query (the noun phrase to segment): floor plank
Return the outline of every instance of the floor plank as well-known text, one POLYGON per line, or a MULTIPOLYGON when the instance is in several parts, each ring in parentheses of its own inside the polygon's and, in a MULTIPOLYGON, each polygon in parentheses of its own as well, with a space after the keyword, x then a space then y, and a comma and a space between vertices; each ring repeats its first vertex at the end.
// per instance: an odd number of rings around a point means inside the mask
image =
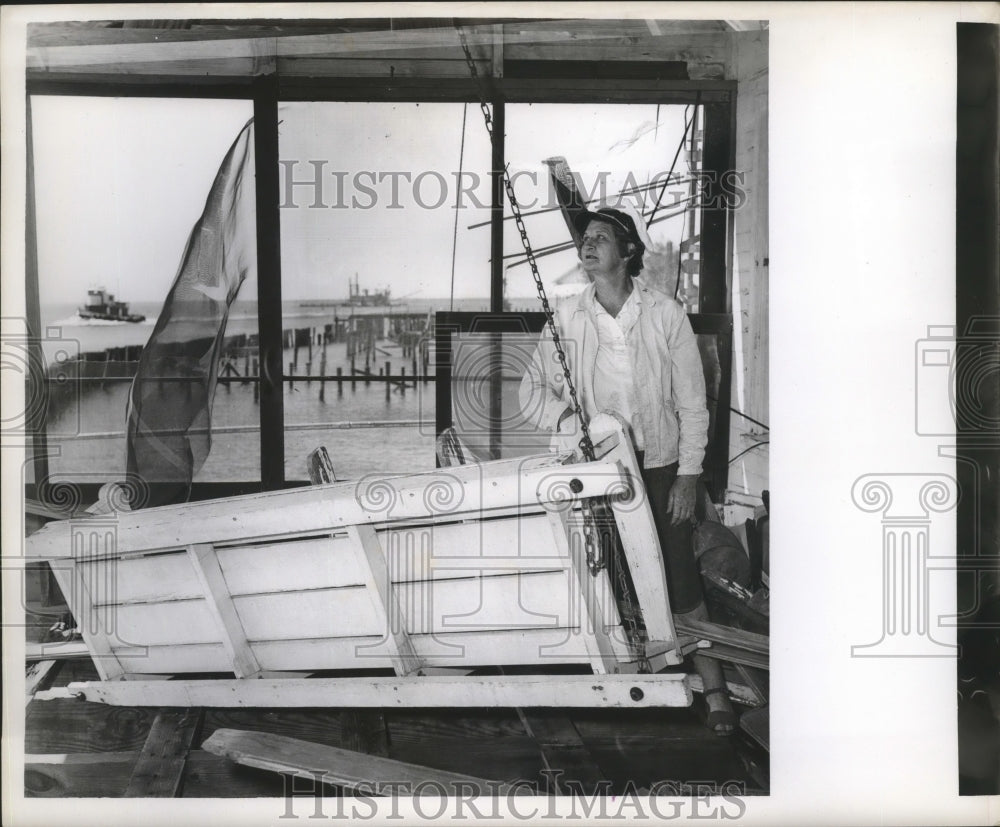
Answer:
POLYGON ((132 773, 124 797, 174 797, 178 794, 187 756, 202 720, 202 710, 190 709, 164 709, 157 714, 132 773))

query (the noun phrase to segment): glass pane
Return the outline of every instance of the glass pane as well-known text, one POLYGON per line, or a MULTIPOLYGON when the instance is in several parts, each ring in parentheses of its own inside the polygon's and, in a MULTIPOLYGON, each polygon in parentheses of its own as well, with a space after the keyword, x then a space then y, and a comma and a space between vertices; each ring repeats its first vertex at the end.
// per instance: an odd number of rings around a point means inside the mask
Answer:
POLYGON ((357 478, 370 473, 399 473, 434 468, 434 390, 433 313, 440 310, 487 310, 489 306, 489 142, 477 106, 464 104, 307 102, 280 104, 279 121, 281 173, 282 297, 286 480, 307 479, 307 455, 318 446, 326 446, 339 479, 357 478))
MULTIPOLYGON (((51 395, 47 421, 50 479, 94 481, 120 480, 126 471, 126 400, 139 360, 177 274, 189 238, 224 158, 253 112, 249 101, 96 98, 35 96, 31 99, 41 319, 51 395)), ((212 450, 195 480, 259 480, 259 415, 253 403, 252 384, 221 385, 216 397, 213 424, 218 428, 212 450)), ((257 333, 256 308, 256 281, 245 281, 230 311, 223 344, 227 352, 257 333)), ((183 382, 173 382, 164 398, 168 403, 185 393, 183 382)))
POLYGON ((464 448, 478 460, 501 459, 544 453, 549 450, 550 435, 522 417, 518 396, 520 382, 538 345, 539 333, 476 333, 452 334, 452 378, 451 401, 453 426, 464 448))
MULTIPOLYGON (((699 209, 701 154, 701 107, 674 105, 636 104, 514 104, 506 106, 506 154, 515 191, 548 298, 577 294, 587 283, 550 178, 550 167, 545 160, 563 159, 567 170, 575 176, 578 191, 591 209, 603 206, 632 208, 647 226, 648 240, 643 276, 683 303, 689 312, 697 312, 699 209), (677 286, 678 266, 684 276, 677 286)), ((506 303, 512 309, 540 309, 534 282, 513 220, 505 223, 506 303)))

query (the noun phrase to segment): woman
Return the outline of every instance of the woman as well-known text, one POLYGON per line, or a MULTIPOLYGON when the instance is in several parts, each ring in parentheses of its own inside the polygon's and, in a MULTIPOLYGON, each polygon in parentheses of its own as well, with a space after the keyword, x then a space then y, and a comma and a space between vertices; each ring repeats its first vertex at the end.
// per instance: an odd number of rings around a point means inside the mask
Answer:
MULTIPOLYGON (((582 213, 577 222, 582 238, 580 261, 591 282, 581 294, 557 307, 556 320, 584 415, 589 421, 600 413, 614 415, 631 431, 664 557, 672 613, 691 619, 708 619, 692 542, 697 480, 701 473, 709 423, 702 364, 695 337, 683 308, 669 296, 639 278, 645 248, 631 215, 614 208, 582 213)), ((520 404, 525 417, 558 434, 576 431, 575 413, 550 339, 545 338, 520 386, 520 404)), ((694 664, 704 683, 709 727, 720 736, 734 732, 738 721, 730 704, 720 663, 696 654, 694 664)))

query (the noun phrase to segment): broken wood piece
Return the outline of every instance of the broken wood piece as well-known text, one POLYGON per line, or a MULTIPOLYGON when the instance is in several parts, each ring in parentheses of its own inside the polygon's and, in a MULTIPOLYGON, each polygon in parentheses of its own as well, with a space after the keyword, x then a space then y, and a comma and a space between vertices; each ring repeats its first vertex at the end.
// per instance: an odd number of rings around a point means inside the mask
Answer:
POLYGON ((495 795, 508 789, 505 783, 437 769, 272 734, 234 729, 218 729, 201 745, 204 750, 243 765, 285 774, 289 774, 378 796, 393 795, 450 794, 467 795, 472 794, 495 795))
POLYGON ((307 470, 310 481, 313 485, 332 483, 337 481, 334 467, 325 446, 320 446, 312 451, 308 456, 307 461, 307 470))
POLYGON ((175 797, 178 793, 186 759, 201 721, 202 712, 191 709, 161 710, 155 718, 134 768, 124 797, 175 797))
POLYGON ((84 641, 80 641, 33 643, 26 643, 25 661, 34 661, 55 659, 59 660, 75 658, 90 658, 90 651, 84 641))
POLYGON ((46 688, 53 680, 62 662, 53 659, 32 662, 27 665, 25 678, 26 688, 26 702, 30 702, 36 691, 46 688))
MULTIPOLYGON (((679 617, 674 620, 678 631, 711 641, 714 644, 720 644, 751 654, 762 656, 766 659, 769 651, 769 636, 762 635, 709 622, 679 617)), ((712 655, 711 649, 705 649, 701 654, 712 655)))
POLYGON ((756 742, 765 749, 769 751, 769 706, 763 706, 744 713, 740 720, 740 727, 756 742))

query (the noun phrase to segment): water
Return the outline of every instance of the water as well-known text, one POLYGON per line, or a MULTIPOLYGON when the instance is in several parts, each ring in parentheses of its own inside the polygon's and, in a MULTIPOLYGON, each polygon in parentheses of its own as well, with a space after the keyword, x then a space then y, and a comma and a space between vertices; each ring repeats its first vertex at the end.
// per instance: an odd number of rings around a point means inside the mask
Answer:
MULTIPOLYGON (((311 369, 307 367, 308 348, 298 347, 298 364, 290 371, 296 353, 289 347, 282 354, 284 372, 296 374, 295 382, 284 382, 285 476, 287 480, 307 480, 307 455, 319 445, 327 447, 339 479, 359 479, 369 474, 406 473, 434 468, 435 424, 435 382, 408 382, 405 389, 380 383, 350 382, 324 384, 306 377, 307 371, 319 375, 321 346, 314 344, 311 369)), ((81 382, 76 404, 70 404, 49 422, 50 476, 56 479, 120 479, 126 466, 126 405, 129 381, 81 382)), ((213 409, 212 451, 195 481, 254 481, 260 478, 259 406, 254 397, 254 385, 236 381, 218 386, 213 409)), ((129 310, 148 316, 141 324, 78 319, 73 303, 42 306, 42 323, 48 334, 43 348, 50 363, 61 354, 100 352, 107 348, 146 344, 161 306, 135 302, 129 310)), ((302 307, 298 301, 283 303, 283 328, 321 327, 333 321, 334 308, 302 307)), ((413 374, 413 358, 403 356, 402 347, 381 338, 370 370, 377 374, 389 361, 391 375, 413 374)), ((256 302, 236 302, 230 314, 226 335, 257 332, 256 302)), ((351 365, 345 342, 327 344, 326 375, 335 375, 338 367, 349 377, 351 365)), ((394 312, 422 313, 449 307, 447 299, 414 301, 392 308, 394 312)), ((516 415, 516 376, 508 376, 503 386, 503 408, 508 419, 516 415)), ((338 308, 337 317, 384 312, 384 308, 338 308)), ((486 310, 483 300, 456 300, 454 310, 486 310)), ((528 436, 523 454, 545 449, 546 440, 528 436)), ((468 438, 485 453, 486 439, 468 438)), ((434 375, 434 356, 431 349, 427 373, 434 375)), ((237 358, 235 368, 243 375, 244 361, 237 358)), ((535 309, 528 300, 514 306, 535 309)))

